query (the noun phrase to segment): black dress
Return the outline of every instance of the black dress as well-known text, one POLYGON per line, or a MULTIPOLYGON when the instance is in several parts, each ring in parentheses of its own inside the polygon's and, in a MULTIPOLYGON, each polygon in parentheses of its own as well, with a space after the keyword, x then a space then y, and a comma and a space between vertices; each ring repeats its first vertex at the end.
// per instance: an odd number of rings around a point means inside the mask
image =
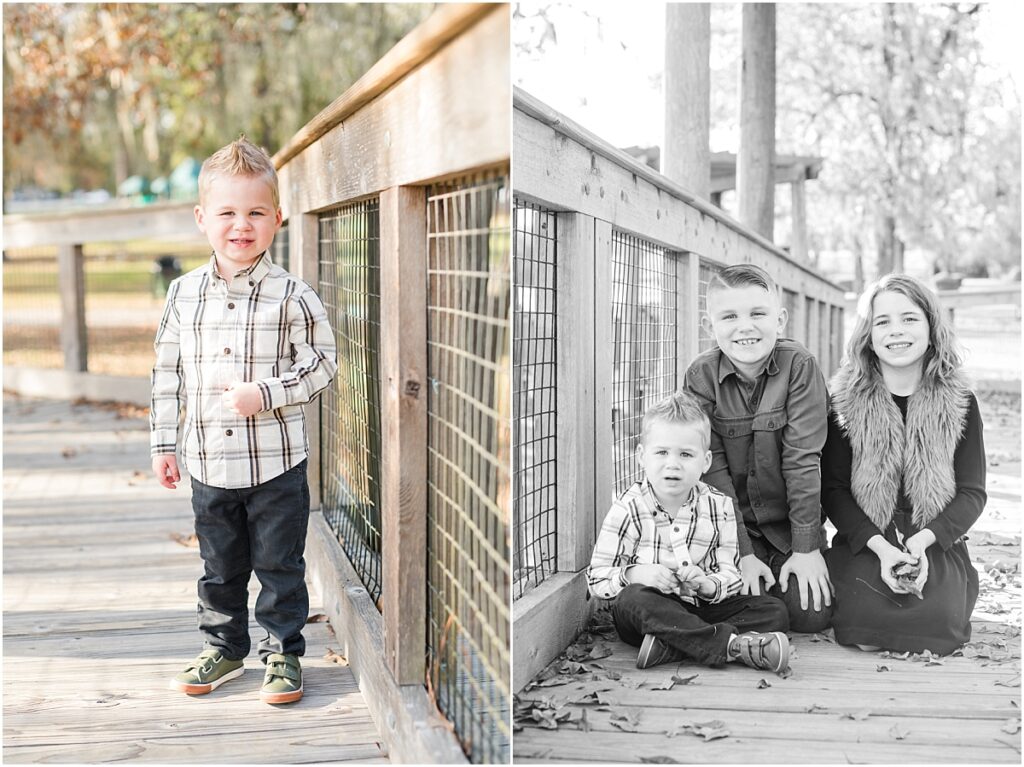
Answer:
MULTIPOLYGON (((887 529, 881 532, 859 507, 851 492, 852 447, 832 416, 822 458, 822 507, 838 531, 825 557, 835 594, 833 624, 837 643, 872 645, 899 652, 929 650, 937 654, 947 654, 971 639, 970 619, 978 594, 978 575, 970 560, 964 536, 980 515, 985 505, 985 460, 981 416, 976 399, 971 394, 965 429, 953 456, 957 493, 947 507, 926 527, 934 532, 937 541, 927 549, 929 571, 922 600, 913 595, 894 594, 881 579, 879 558, 865 545, 872 536, 882 534, 890 543, 897 544, 897 528, 904 539, 918 532, 912 521, 912 508, 901 487, 897 508, 887 529)), ((892 395, 905 420, 908 397, 892 395)))

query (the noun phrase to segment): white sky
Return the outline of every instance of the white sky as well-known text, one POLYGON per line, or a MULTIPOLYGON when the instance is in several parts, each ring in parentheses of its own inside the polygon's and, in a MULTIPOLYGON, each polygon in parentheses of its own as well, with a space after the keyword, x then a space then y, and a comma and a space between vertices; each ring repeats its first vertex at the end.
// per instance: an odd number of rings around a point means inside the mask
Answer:
MULTIPOLYGON (((663 108, 660 85, 664 61, 664 34, 665 2, 620 2, 609 0, 567 0, 557 3, 533 0, 517 3, 528 17, 540 6, 548 6, 548 15, 556 28, 557 44, 549 43, 543 57, 527 57, 515 52, 513 74, 516 84, 614 145, 622 147, 660 145, 663 131, 663 108)), ((1013 0, 1000 0, 990 3, 981 31, 988 59, 1013 72, 1018 86, 1024 81, 1019 30, 1024 29, 1024 4, 1013 0)), ((730 133, 720 132, 710 137, 713 150, 735 150, 730 133)), ((513 41, 523 38, 527 31, 516 27, 523 22, 513 18, 513 41)))

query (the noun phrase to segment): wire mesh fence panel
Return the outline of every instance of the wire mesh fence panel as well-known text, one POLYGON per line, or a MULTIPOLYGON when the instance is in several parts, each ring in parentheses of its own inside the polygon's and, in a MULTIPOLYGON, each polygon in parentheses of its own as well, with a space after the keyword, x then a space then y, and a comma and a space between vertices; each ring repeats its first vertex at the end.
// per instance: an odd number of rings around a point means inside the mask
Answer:
POLYGON ((427 684, 470 758, 474 763, 506 763, 509 758, 510 729, 509 596, 508 516, 510 485, 508 473, 510 447, 509 337, 510 269, 510 198, 506 177, 484 176, 463 179, 430 187, 428 198, 428 443, 427 684))
POLYGON ((35 247, 5 250, 3 256, 3 360, 5 365, 56 368, 64 367, 60 336, 60 324, 61 314, 57 270, 57 248, 35 247))
POLYGON ((643 414, 648 407, 677 389, 676 359, 678 354, 676 320, 678 256, 664 248, 637 237, 617 231, 613 232, 612 324, 613 352, 612 398, 614 491, 617 496, 641 476, 635 453, 643 414))
POLYGON ((285 221, 275 236, 271 246, 271 252, 270 254, 272 262, 287 271, 290 271, 290 258, 289 245, 288 222, 285 221))
POLYGON ((557 569, 557 511, 556 318, 557 294, 555 280, 557 264, 556 235, 557 215, 541 206, 516 200, 514 205, 513 292, 514 297, 513 328, 513 484, 513 598, 518 598, 531 588, 542 582, 557 569))
POLYGON ((379 355, 380 347, 380 280, 379 203, 376 199, 346 205, 319 215, 319 291, 336 339, 339 369, 335 379, 321 397, 321 496, 325 518, 375 603, 379 605, 382 590, 381 553, 380 470, 381 444, 379 355))
MULTIPOLYGON (((707 311, 707 299, 708 285, 711 278, 723 269, 722 265, 701 259, 699 265, 698 288, 698 308, 697 321, 704 317, 707 311)), ((717 344, 714 336, 701 325, 699 331, 698 352, 703 352, 715 347, 717 344)))

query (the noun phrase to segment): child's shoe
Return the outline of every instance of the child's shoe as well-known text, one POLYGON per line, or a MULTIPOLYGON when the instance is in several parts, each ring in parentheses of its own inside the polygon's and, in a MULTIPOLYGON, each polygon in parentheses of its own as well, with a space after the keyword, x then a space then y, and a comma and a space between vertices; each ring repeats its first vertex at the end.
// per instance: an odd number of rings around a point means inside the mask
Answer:
POLYGON ((731 639, 728 646, 728 655, 730 659, 738 659, 750 667, 763 670, 768 670, 778 673, 788 667, 789 653, 789 640, 784 632, 770 632, 766 633, 748 632, 738 635, 734 635, 731 639))
POLYGON ((222 655, 219 649, 210 648, 205 650, 180 673, 171 680, 170 689, 194 695, 206 694, 228 681, 243 675, 245 663, 241 660, 229 660, 222 655))
POLYGON ((685 656, 682 652, 668 645, 660 640, 653 634, 646 634, 637 657, 636 665, 639 670, 662 664, 684 660, 685 656))
POLYGON ((261 701, 271 704, 291 703, 298 700, 303 696, 302 674, 301 667, 297 656, 293 654, 275 654, 269 655, 266 659, 266 671, 264 681, 260 693, 261 701))

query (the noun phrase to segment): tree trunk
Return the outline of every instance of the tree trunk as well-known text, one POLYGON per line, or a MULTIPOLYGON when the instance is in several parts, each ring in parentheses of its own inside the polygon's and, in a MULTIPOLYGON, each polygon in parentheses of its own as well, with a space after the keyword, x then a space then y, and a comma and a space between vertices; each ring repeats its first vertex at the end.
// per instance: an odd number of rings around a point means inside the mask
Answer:
POLYGON ((665 116, 661 170, 664 175, 680 184, 702 199, 708 199, 710 194, 710 63, 710 5, 706 3, 668 3, 666 7, 664 102, 665 116))
POLYGON ((775 5, 766 3, 744 4, 742 11, 742 57, 740 95, 740 140, 737 173, 738 204, 740 221, 768 239, 773 239, 774 227, 774 172, 776 104, 775 97, 775 44, 776 38, 775 5))

